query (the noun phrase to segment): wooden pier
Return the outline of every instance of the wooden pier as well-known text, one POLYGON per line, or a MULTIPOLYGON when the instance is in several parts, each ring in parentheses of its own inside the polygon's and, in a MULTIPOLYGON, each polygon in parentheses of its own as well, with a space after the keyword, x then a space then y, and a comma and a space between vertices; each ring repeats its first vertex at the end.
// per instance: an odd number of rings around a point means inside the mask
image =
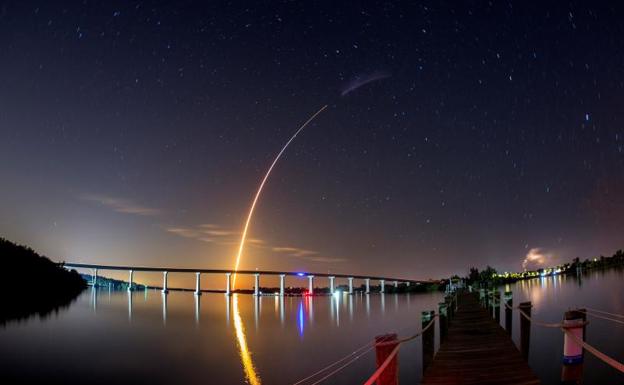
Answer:
POLYGON ((506 384, 527 385, 540 384, 539 380, 529 367, 507 333, 480 304, 476 294, 472 293, 459 294, 458 309, 449 325, 448 332, 445 339, 430 366, 425 369, 422 384, 450 385, 455 384, 506 384))

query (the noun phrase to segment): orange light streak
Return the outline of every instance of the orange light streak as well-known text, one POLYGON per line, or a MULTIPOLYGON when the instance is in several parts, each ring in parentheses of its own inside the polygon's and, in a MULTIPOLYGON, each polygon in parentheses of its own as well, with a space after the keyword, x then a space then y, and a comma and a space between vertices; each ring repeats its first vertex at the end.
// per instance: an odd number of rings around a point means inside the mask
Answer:
POLYGON ((232 285, 232 289, 235 289, 237 274, 244 248, 244 246, 251 220, 257 203, 264 186, 271 172, 283 153, 289 145, 304 128, 312 121, 324 110, 329 106, 324 105, 303 124, 286 143, 277 155, 268 169, 261 182, 253 200, 244 226, 239 246, 235 264, 232 285))

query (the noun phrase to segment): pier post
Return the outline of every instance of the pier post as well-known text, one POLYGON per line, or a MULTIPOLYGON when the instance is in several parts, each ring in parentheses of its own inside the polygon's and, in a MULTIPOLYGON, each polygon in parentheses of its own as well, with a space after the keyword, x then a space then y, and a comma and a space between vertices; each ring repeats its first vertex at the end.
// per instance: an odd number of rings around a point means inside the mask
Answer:
POLYGON ((444 298, 446 305, 447 303, 447 316, 449 320, 454 319, 455 309, 453 305, 453 297, 448 295, 444 298))
POLYGON ((335 281, 335 277, 333 276, 329 276, 328 279, 329 279, 330 287, 330 295, 333 295, 335 292, 335 287, 334 283, 335 281))
POLYGON ((439 314, 440 336, 440 343, 444 342, 446 338, 447 333, 448 329, 448 307, 446 302, 441 302, 438 304, 439 310, 439 314))
POLYGON ((225 294, 226 296, 230 296, 231 294, 231 274, 233 274, 229 272, 227 273, 226 274, 226 290, 225 294))
POLYGON ((505 313, 505 329, 510 336, 512 332, 512 330, 513 298, 513 294, 511 291, 507 291, 504 293, 505 313))
POLYGON ((308 275, 308 293, 309 295, 313 295, 314 291, 314 282, 313 284, 314 276, 312 275, 308 275))
POLYGON ((97 284, 98 270, 96 267, 94 270, 94 274, 92 278, 92 285, 93 287, 97 287, 97 284))
POLYGON ((355 278, 351 277, 348 277, 348 281, 349 293, 351 296, 353 293, 353 279, 355 278))
POLYGON ((365 281, 365 294, 369 294, 370 292, 370 278, 366 278, 365 281))
POLYGON ((285 274, 280 274, 280 297, 284 297, 285 293, 285 274))
MULTIPOLYGON (((379 368, 384 362, 395 348, 399 342, 398 343, 397 335, 393 333, 393 334, 380 335, 375 337, 376 359, 376 367, 379 368)), ((398 352, 378 378, 377 383, 379 385, 398 385, 398 352)))
POLYGON ((256 296, 256 297, 260 295, 259 289, 260 283, 260 275, 259 273, 255 273, 254 276, 254 296, 256 296))
POLYGON ((576 342, 570 334, 572 334, 584 342, 585 339, 586 314, 583 309, 578 310, 571 310, 564 313, 563 328, 567 330, 564 334, 563 361, 561 379, 561 385, 580 385, 582 381, 583 371, 583 362, 584 350, 582 346, 576 342))
POLYGON ((381 279, 383 280, 380 280, 380 293, 384 293, 385 291, 385 280, 381 279))
MULTIPOLYGON (((529 319, 520 313, 520 324, 521 338, 520 336, 521 353, 525 360, 528 360, 529 349, 530 343, 530 331, 531 323, 529 319)), ((523 302, 519 304, 519 310, 525 313, 529 318, 531 315, 531 311, 532 305, 530 301, 528 302, 523 302)))
POLYGON ((485 289, 481 288, 479 290, 479 297, 480 303, 482 307, 485 307, 486 300, 485 299, 485 289))
POLYGON ((197 295, 201 295, 201 274, 200 272, 196 272, 196 286, 194 294, 197 295))
POLYGON ((128 291, 134 290, 133 289, 133 270, 129 270, 129 278, 128 291))
POLYGON ((168 293, 168 273, 167 271, 163 271, 163 284, 162 293, 168 293))
MULTIPOLYGON (((426 330, 427 331, 422 332, 422 353, 423 363, 422 367, 424 372, 426 368, 430 365, 433 360, 434 355, 435 339, 435 329, 434 324, 426 330)), ((421 311, 421 330, 425 330, 427 326, 434 318, 434 311, 421 311)))
POLYGON ((494 318, 499 325, 500 325, 501 311, 500 313, 501 299, 500 293, 497 289, 494 293, 493 306, 494 314, 494 318))

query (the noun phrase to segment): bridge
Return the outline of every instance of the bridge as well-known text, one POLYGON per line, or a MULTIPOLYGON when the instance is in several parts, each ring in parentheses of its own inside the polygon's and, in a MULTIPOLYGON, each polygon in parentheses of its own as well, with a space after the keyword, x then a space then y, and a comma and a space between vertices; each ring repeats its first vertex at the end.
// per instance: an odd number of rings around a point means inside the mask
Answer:
POLYGON ((348 294, 354 294, 353 279, 360 279, 365 281, 365 294, 371 294, 370 285, 371 280, 379 281, 379 293, 384 293, 387 282, 398 288, 400 283, 408 286, 436 282, 432 281, 412 280, 400 278, 326 273, 295 272, 285 271, 232 270, 226 269, 204 269, 136 266, 121 266, 65 262, 64 266, 70 268, 92 269, 93 273, 93 285, 97 282, 98 270, 105 270, 128 271, 128 279, 129 285, 128 290, 132 290, 134 272, 162 272, 163 276, 162 293, 168 293, 168 273, 179 273, 196 274, 195 295, 201 295, 201 274, 225 274, 225 287, 224 291, 226 295, 232 295, 231 278, 232 274, 241 275, 254 275, 254 296, 260 295, 260 276, 280 276, 280 296, 285 296, 285 276, 308 277, 308 294, 314 294, 314 278, 319 277, 328 278, 330 294, 335 294, 335 282, 336 278, 348 279, 348 294))

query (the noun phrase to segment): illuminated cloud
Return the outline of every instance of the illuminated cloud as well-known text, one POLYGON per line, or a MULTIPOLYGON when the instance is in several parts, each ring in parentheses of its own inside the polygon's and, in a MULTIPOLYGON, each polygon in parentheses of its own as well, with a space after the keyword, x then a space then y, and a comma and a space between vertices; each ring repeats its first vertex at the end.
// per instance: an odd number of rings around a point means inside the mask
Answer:
POLYGON ((282 253, 294 257, 303 259, 314 262, 331 263, 344 262, 347 260, 344 258, 337 258, 321 256, 320 257, 319 252, 295 247, 288 246, 286 247, 273 247, 271 251, 278 253, 282 253))
POLYGON ((547 252, 540 248, 533 248, 529 250, 522 263, 523 270, 533 270, 541 268, 548 266, 548 264, 553 258, 553 254, 547 252))
MULTIPOLYGON (((192 239, 208 243, 212 243, 222 245, 231 245, 236 243, 238 235, 237 232, 226 229, 214 224, 202 224, 197 226, 191 227, 173 226, 164 228, 166 232, 185 238, 192 239)), ((265 243, 261 240, 254 239, 252 242, 250 239, 249 243, 256 246, 265 243)))
MULTIPOLYGON (((238 244, 240 233, 220 226, 215 224, 203 224, 191 227, 183 226, 176 226, 166 227, 164 230, 169 233, 184 238, 224 246, 233 246, 238 244)), ((248 246, 263 249, 267 249, 271 251, 282 255, 319 263, 337 263, 346 261, 348 259, 323 256, 317 251, 290 246, 269 246, 265 240, 254 238, 248 238, 246 242, 248 246)))
POLYGON ((87 194, 80 196, 80 199, 87 201, 94 202, 118 212, 123 213, 144 216, 156 216, 161 214, 161 210, 142 206, 129 200, 101 195, 87 194))

